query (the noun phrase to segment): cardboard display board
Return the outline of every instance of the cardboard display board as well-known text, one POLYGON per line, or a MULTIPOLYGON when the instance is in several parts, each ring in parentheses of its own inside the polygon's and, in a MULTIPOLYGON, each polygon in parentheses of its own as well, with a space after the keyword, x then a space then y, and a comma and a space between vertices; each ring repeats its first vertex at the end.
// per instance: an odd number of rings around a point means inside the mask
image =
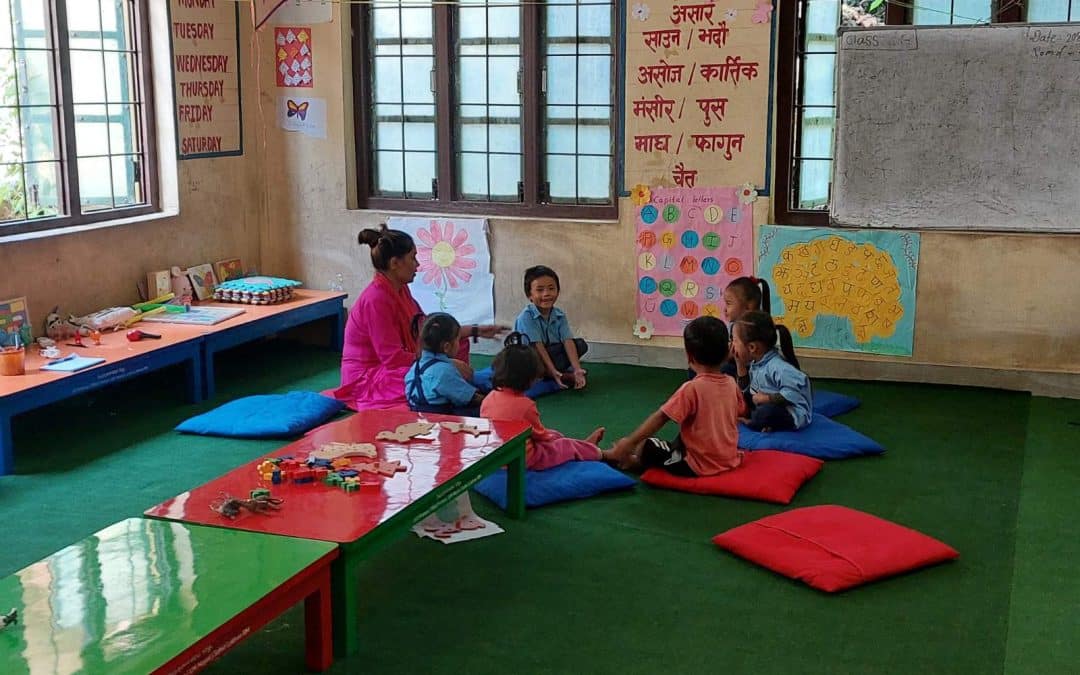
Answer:
POLYGON ((186 159, 242 155, 242 114, 241 110, 238 3, 221 0, 170 0, 169 19, 172 55, 178 159, 186 159))

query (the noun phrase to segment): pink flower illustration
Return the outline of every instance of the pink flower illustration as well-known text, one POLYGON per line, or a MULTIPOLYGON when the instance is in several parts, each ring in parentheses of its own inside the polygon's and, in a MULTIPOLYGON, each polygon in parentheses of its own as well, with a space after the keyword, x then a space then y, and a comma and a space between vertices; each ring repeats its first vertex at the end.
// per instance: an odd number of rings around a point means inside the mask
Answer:
POLYGON ((475 247, 468 243, 469 233, 464 229, 456 229, 452 222, 441 223, 433 219, 428 229, 421 228, 416 232, 421 244, 417 248, 417 258, 423 283, 430 286, 441 286, 441 290, 435 292, 445 310, 445 295, 449 289, 457 289, 460 283, 466 283, 471 280, 472 273, 468 271, 477 268, 477 262, 468 256, 476 252, 475 247))

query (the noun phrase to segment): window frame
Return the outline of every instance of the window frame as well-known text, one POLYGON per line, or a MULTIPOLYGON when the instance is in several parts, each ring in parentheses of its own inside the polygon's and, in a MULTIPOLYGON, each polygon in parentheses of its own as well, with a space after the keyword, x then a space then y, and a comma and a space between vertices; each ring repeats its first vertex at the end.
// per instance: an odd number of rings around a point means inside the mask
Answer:
POLYGON ((355 129, 356 191, 359 208, 368 210, 443 213, 459 215, 589 220, 614 220, 618 218, 619 184, 617 173, 621 165, 622 101, 623 83, 619 81, 621 51, 619 2, 612 0, 612 99, 610 204, 562 204, 542 201, 541 189, 543 146, 541 118, 544 99, 541 91, 541 69, 544 56, 540 51, 543 3, 522 4, 521 67, 522 200, 518 202, 456 200, 458 185, 455 165, 453 108, 455 94, 452 63, 453 55, 453 4, 434 4, 433 42, 434 46, 436 134, 436 170, 439 191, 435 198, 384 197, 374 194, 372 160, 374 126, 370 111, 372 92, 372 46, 370 42, 370 5, 352 4, 352 27, 353 100, 355 129))
POLYGON ((139 117, 138 137, 144 159, 141 169, 146 202, 138 205, 116 207, 83 213, 80 198, 74 105, 72 91, 69 39, 66 0, 50 0, 44 7, 51 25, 49 37, 52 48, 52 69, 56 84, 56 106, 59 111, 59 120, 53 126, 60 152, 57 157, 61 168, 58 190, 61 194, 61 205, 68 213, 55 216, 0 222, 0 237, 58 230, 151 214, 160 211, 159 171, 155 105, 152 75, 153 63, 149 0, 128 0, 133 12, 132 40, 138 63, 134 70, 133 84, 139 88, 142 113, 139 117))
MULTIPOLYGON (((794 207, 794 197, 798 184, 797 149, 799 141, 799 124, 797 103, 802 69, 798 55, 805 23, 799 12, 806 4, 805 0, 794 0, 790 2, 780 2, 776 11, 777 29, 777 82, 776 86, 777 124, 777 159, 775 172, 776 190, 773 205, 775 220, 780 225, 829 226, 829 209, 799 209, 794 207)), ((828 200, 831 204, 831 181, 828 200)))

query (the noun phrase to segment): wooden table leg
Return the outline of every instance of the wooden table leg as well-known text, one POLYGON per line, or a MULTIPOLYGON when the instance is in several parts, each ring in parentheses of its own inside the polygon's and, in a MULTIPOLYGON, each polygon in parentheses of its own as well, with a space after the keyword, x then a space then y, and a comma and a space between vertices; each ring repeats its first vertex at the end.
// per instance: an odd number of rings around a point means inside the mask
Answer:
POLYGON ((14 472, 14 452, 13 437, 11 421, 11 416, 6 413, 0 413, 0 476, 10 474, 14 472))
POLYGON ((317 672, 322 672, 329 668, 333 662, 332 607, 331 578, 330 568, 326 568, 320 575, 317 585, 317 590, 305 597, 305 628, 306 664, 308 669, 317 672))
POLYGON ((514 459, 507 464, 507 512, 512 518, 519 519, 524 517, 526 508, 525 501, 525 475, 526 470, 525 453, 525 445, 522 441, 520 451, 516 454, 514 459))
POLYGON ((359 564, 361 556, 351 550, 351 545, 343 544, 340 548, 340 555, 333 563, 331 568, 333 603, 333 619, 334 653, 338 656, 347 656, 355 654, 359 651, 359 597, 358 586, 359 564))

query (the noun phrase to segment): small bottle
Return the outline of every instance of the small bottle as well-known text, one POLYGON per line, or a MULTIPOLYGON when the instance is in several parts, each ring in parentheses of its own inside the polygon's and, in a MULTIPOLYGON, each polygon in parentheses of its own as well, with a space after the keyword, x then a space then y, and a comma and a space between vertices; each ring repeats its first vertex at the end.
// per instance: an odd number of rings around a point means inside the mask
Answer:
POLYGON ((344 285, 344 278, 342 273, 337 273, 333 279, 329 282, 328 286, 328 290, 338 292, 342 292, 345 290, 344 285))

